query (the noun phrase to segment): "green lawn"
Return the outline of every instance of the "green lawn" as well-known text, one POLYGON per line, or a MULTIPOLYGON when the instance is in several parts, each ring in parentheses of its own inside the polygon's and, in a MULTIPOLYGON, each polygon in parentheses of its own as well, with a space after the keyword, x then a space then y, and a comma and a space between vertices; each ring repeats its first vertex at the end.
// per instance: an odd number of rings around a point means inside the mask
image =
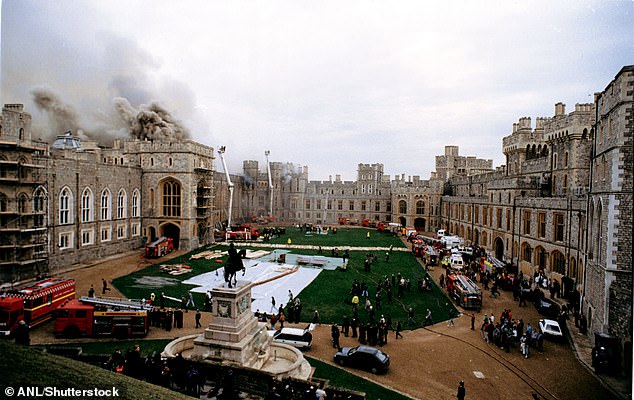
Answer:
POLYGON ((300 245, 331 246, 343 246, 364 247, 368 246, 377 247, 388 247, 391 245, 395 247, 405 247, 401 240, 397 236, 387 233, 381 233, 375 229, 365 228, 353 228, 337 226, 331 226, 328 234, 325 235, 314 233, 307 234, 305 230, 301 231, 299 228, 291 227, 286 227, 286 234, 270 240, 269 243, 280 244, 287 244, 290 237, 292 244, 300 245), (335 227, 338 233, 331 232, 335 227), (369 232, 371 237, 366 237, 369 232))
MULTIPOLYGON (((401 319, 404 329, 420 327, 427 309, 431 310, 435 322, 448 319, 450 313, 457 312, 444 293, 434 283, 432 292, 421 292, 417 290, 417 282, 424 277, 425 272, 418 260, 409 252, 391 251, 388 263, 385 259, 385 251, 375 251, 376 258, 369 273, 364 271, 364 261, 368 252, 362 251, 350 251, 350 258, 347 271, 333 270, 324 270, 311 284, 298 294, 302 302, 302 321, 312 322, 313 309, 318 308, 321 323, 341 323, 344 315, 351 316, 350 291, 353 280, 368 284, 371 303, 375 306, 376 283, 386 275, 391 279, 393 273, 396 277, 399 273, 411 280, 411 290, 405 292, 401 299, 397 298, 397 288, 393 287, 393 300, 390 304, 384 291, 381 309, 375 307, 375 318, 391 316, 393 323, 401 319), (410 307, 414 309, 416 325, 407 325, 407 311, 410 307)), ((194 286, 179 283, 193 276, 218 269, 224 264, 204 259, 190 260, 191 255, 207 249, 206 247, 167 261, 166 264, 184 263, 191 267, 193 272, 178 276, 172 276, 160 271, 158 264, 113 280, 113 284, 128 298, 149 298, 151 291, 158 296, 162 291, 168 296, 180 299, 194 286), (136 283, 137 279, 146 277, 165 278, 172 279, 176 284, 155 288, 139 287, 136 283)), ((348 246, 379 247, 405 247, 400 238, 389 234, 382 234, 374 229, 348 228, 338 228, 337 234, 307 236, 296 228, 287 228, 287 236, 271 240, 285 244, 289 236, 293 244, 306 244, 341 247, 348 246), (370 239, 365 238, 370 231, 370 239)), ((316 255, 318 250, 304 249, 291 249, 294 254, 316 255)), ((361 322, 367 321, 367 317, 363 307, 366 298, 361 298, 359 312, 361 322)), ((202 294, 194 293, 196 304, 202 306, 205 298, 202 294)), ((177 307, 178 303, 167 301, 166 306, 177 307)), ((218 245, 213 249, 226 250, 228 246, 218 245)), ((252 243, 253 249, 258 249, 258 243, 252 243)), ((330 250, 324 250, 324 255, 330 255, 330 250)))
MULTIPOLYGON (((382 314, 386 317, 391 316, 393 323, 400 319, 404 328, 415 328, 420 327, 427 308, 432 309, 432 317, 437 321, 449 319, 449 311, 454 313, 455 309, 444 293, 434 284, 432 292, 420 292, 417 288, 417 282, 424 277, 425 271, 412 254, 408 252, 391 252, 389 263, 385 261, 384 252, 378 255, 369 273, 364 271, 365 252, 357 252, 353 251, 346 271, 335 270, 333 271, 323 270, 314 281, 299 294, 303 307, 304 319, 310 320, 314 308, 318 309, 321 323, 341 323, 344 315, 351 316, 351 297, 349 293, 354 280, 368 285, 371 302, 375 306, 376 285, 379 280, 383 280, 386 274, 391 281, 391 276, 400 274, 411 281, 411 291, 405 291, 400 300, 397 296, 397 290, 393 289, 392 303, 388 302, 385 292, 383 290, 382 308, 374 310, 376 319, 382 314), (414 309, 416 325, 410 327, 407 323, 407 311, 410 307, 414 309)), ((360 321, 366 321, 367 317, 362 305, 366 298, 361 298, 359 310, 360 321)))

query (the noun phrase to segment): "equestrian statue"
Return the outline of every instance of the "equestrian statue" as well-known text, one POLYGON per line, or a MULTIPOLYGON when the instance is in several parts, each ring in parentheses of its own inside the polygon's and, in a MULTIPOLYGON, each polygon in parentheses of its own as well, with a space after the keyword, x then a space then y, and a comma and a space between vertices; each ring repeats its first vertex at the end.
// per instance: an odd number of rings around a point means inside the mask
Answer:
POLYGON ((241 270, 242 272, 242 276, 244 276, 246 272, 242 259, 246 256, 246 249, 242 249, 238 252, 235 248, 234 243, 231 243, 228 252, 229 257, 224 267, 224 278, 229 288, 232 288, 232 280, 234 281, 233 285, 237 285, 237 280, 236 273, 241 270))

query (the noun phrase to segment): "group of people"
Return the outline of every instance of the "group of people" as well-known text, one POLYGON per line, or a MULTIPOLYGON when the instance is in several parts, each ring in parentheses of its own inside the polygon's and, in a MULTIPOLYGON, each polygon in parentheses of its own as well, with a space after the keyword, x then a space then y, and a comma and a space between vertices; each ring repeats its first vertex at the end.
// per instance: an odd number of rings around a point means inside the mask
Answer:
POLYGON ((528 359, 530 348, 537 348, 538 352, 543 352, 543 343, 544 337, 542 332, 538 328, 532 327, 530 323, 525 324, 522 319, 514 319, 511 309, 505 309, 501 314, 497 323, 494 315, 484 315, 484 320, 481 326, 481 330, 482 336, 487 343, 492 343, 509 353, 512 347, 519 345, 519 350, 524 357, 528 359))
POLYGON ((270 329, 275 329, 279 321, 280 329, 284 328, 284 322, 293 323, 300 323, 302 308, 302 303, 299 297, 295 297, 289 289, 289 300, 285 308, 284 303, 277 307, 275 297, 271 297, 271 311, 268 313, 264 311, 256 310, 255 315, 260 322, 265 322, 270 329))
POLYGON ((388 334, 390 330, 397 332, 396 333, 395 339, 404 338, 401 334, 402 326, 399 320, 394 327, 390 316, 381 315, 378 321, 371 320, 365 323, 360 322, 357 314, 354 314, 349 320, 348 316, 344 316, 340 330, 339 325, 335 324, 331 325, 331 335, 333 347, 340 349, 340 335, 342 334, 347 337, 357 338, 359 343, 363 345, 367 344, 371 346, 384 346, 388 341, 388 334))
POLYGON ((172 328, 176 328, 180 329, 183 328, 184 322, 184 313, 182 309, 163 308, 155 307, 148 312, 148 317, 150 326, 160 328, 170 332, 172 328))

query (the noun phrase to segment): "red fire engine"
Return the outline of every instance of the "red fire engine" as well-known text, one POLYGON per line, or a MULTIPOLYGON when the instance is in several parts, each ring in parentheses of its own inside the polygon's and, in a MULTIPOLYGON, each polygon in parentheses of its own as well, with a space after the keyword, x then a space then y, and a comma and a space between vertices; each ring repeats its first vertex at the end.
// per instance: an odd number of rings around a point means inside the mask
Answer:
POLYGON ((455 300, 457 304, 466 309, 469 308, 480 311, 482 306, 482 291, 473 281, 464 275, 460 274, 448 274, 446 281, 447 292, 449 296, 455 300))
POLYGON ((145 258, 161 257, 173 251, 174 249, 173 238, 162 237, 157 240, 153 242, 146 245, 145 254, 145 258))
POLYGON ((72 300, 60 306, 55 312, 56 317, 54 331, 56 336, 72 337, 85 336, 114 336, 120 338, 136 336, 145 336, 149 331, 148 313, 152 306, 141 302, 123 299, 114 299, 90 297, 83 297, 78 300, 72 300))
POLYGON ((225 236, 225 240, 256 240, 260 235, 258 228, 254 227, 249 224, 240 224, 242 225, 232 227, 231 230, 226 231, 225 236))
POLYGON ((0 299, 0 335, 4 336, 8 336, 12 334, 20 320, 24 320, 31 328, 40 324, 52 318, 52 311, 65 301, 75 298, 75 281, 71 279, 50 278, 38 282, 32 285, 19 290, 5 293, 0 299))

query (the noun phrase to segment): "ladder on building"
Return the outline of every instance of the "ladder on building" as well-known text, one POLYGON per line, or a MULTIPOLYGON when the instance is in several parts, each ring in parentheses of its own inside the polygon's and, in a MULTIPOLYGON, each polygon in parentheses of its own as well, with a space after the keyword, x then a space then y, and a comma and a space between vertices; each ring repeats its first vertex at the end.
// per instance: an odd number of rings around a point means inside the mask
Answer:
POLYGON ((82 303, 87 304, 98 306, 105 306, 115 308, 134 310, 145 310, 147 311, 152 310, 153 307, 149 304, 147 304, 139 300, 122 299, 110 298, 104 298, 83 296, 79 299, 82 303))

